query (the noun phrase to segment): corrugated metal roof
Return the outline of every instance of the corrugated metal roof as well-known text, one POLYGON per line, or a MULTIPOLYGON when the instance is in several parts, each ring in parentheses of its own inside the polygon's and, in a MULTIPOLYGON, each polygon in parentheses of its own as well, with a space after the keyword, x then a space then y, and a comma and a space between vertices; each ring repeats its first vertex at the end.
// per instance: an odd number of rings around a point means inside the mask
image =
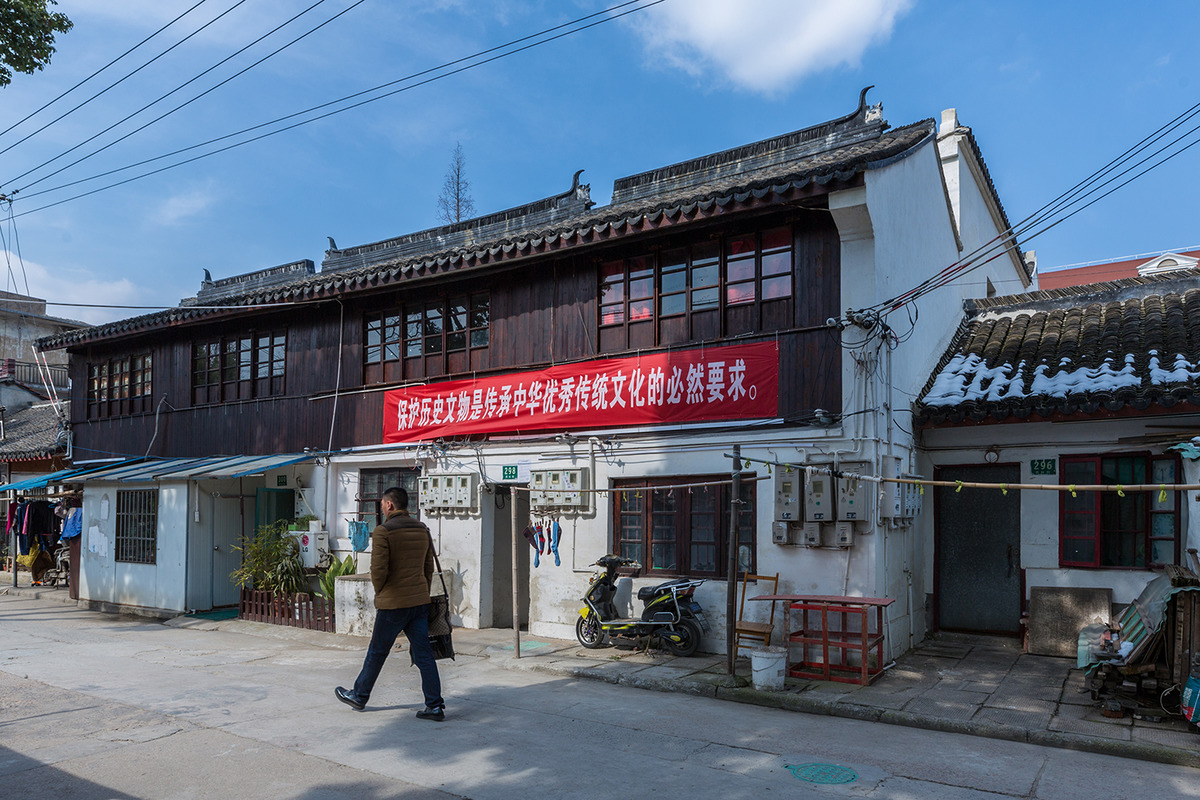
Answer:
POLYGON ((292 454, 220 456, 212 457, 157 459, 117 465, 80 477, 77 482, 115 481, 120 482, 138 482, 243 477, 314 459, 315 454, 308 453, 292 454))

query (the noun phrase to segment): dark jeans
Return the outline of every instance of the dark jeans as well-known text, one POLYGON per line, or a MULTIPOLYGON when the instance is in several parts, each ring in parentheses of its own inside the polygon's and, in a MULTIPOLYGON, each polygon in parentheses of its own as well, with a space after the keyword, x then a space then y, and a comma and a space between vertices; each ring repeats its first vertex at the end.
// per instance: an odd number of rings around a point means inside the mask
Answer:
POLYGON ((420 671, 426 708, 441 708, 445 705, 441 693, 440 678, 428 637, 428 604, 409 608, 377 610, 373 632, 361 672, 356 681, 353 690, 357 698, 365 704, 368 700, 381 670, 400 632, 404 632, 408 639, 413 660, 420 671))

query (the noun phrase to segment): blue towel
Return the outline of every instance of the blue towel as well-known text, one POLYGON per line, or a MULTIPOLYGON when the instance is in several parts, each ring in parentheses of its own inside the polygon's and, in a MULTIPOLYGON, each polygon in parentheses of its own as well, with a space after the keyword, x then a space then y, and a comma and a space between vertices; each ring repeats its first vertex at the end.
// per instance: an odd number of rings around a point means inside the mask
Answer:
POLYGON ((360 552, 365 551, 369 544, 370 540, 370 528, 368 522, 359 520, 351 520, 348 522, 349 528, 349 535, 354 552, 360 552))

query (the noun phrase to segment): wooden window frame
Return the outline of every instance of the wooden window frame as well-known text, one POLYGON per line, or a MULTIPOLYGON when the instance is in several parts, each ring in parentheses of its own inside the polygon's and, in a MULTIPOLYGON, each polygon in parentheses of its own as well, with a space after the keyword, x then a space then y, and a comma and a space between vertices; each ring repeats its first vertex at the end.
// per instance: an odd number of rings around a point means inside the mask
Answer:
MULTIPOLYGON (((643 566, 633 574, 658 577, 682 576, 726 579, 732 481, 722 481, 723 476, 683 476, 666 478, 621 480, 613 482, 613 551, 621 555, 639 561, 643 566), (695 523, 702 517, 710 518, 713 538, 697 538, 694 533, 706 527, 695 523), (712 569, 705 569, 696 555, 699 548, 712 551, 712 569), (660 560, 668 544, 674 548, 674 563, 660 566, 656 559, 660 560), (713 485, 684 488, 670 488, 686 484, 709 483, 721 481, 713 485), (706 505, 701 495, 712 492, 712 503, 706 505), (671 537, 656 537, 656 533, 670 533, 671 537)), ((745 571, 753 573, 757 565, 756 482, 748 480, 741 484, 741 495, 745 502, 740 512, 739 533, 740 546, 748 548, 746 560, 739 557, 739 576, 745 571)))
POLYGON ((661 248, 650 254, 640 254, 598 262, 597 325, 601 352, 616 352, 648 346, 660 346, 776 330, 781 326, 767 324, 764 304, 788 302, 787 320, 794 316, 796 294, 795 227, 788 223, 737 234, 725 234, 704 242, 661 248), (716 320, 703 320, 701 316, 716 314, 716 320), (737 324, 730 320, 733 315, 744 319, 737 324), (653 285, 653 292, 646 294, 647 285, 653 285), (671 322, 681 317, 685 320, 682 324, 671 322), (785 253, 787 266, 782 268, 785 253))
POLYGON ((88 362, 86 400, 88 420, 149 412, 152 408, 153 386, 153 358, 151 353, 143 352, 95 362, 88 362))
POLYGON ((242 334, 210 338, 192 342, 191 374, 192 405, 205 405, 284 395, 286 391, 287 329, 252 330, 242 334))
MULTIPOLYGON (((1149 570, 1163 567, 1167 563, 1178 564, 1181 553, 1182 492, 1164 489, 1165 497, 1159 492, 1101 492, 1083 491, 1059 493, 1059 567, 1113 570, 1149 570), (1133 541, 1132 563, 1105 563, 1105 551, 1111 551, 1113 541, 1123 537, 1133 541), (1172 561, 1154 562, 1155 542, 1170 542, 1172 561), (1076 549, 1070 546, 1073 541, 1090 543, 1092 555, 1090 560, 1078 557, 1076 549), (1155 534, 1161 527, 1155 519, 1172 517, 1170 535, 1155 534)), ((1181 474, 1181 462, 1178 456, 1140 452, 1060 456, 1059 475, 1071 485, 1120 485, 1118 481, 1104 478, 1105 462, 1140 461, 1142 472, 1139 480, 1130 479, 1126 483, 1161 484, 1177 483, 1181 474), (1153 480, 1157 465, 1170 466, 1170 480, 1153 480)))
POLYGON ((443 296, 426 302, 405 304, 399 311, 392 309, 365 313, 363 320, 363 384, 387 383, 413 375, 404 365, 404 361, 434 360, 434 370, 427 364, 415 373, 423 376, 450 372, 450 358, 455 354, 466 354, 466 364, 474 363, 478 353, 488 349, 491 337, 491 292, 483 291, 443 296))

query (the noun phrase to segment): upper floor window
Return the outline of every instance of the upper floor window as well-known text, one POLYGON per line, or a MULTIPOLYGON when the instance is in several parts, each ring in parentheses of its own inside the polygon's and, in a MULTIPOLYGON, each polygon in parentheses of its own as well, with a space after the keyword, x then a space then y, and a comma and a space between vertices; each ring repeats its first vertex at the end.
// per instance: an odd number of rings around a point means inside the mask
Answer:
POLYGON ((491 316, 489 294, 476 293, 404 306, 402 310, 368 314, 364 321, 364 378, 366 383, 388 382, 406 377, 401 363, 405 360, 427 359, 414 374, 422 375, 466 370, 471 359, 465 358, 469 352, 483 350, 489 346, 491 316))
POLYGON ((793 307, 793 251, 791 226, 786 226, 603 263, 600 268, 599 307, 601 351, 608 352, 786 328, 791 326, 793 307))
MULTIPOLYGON (((1148 492, 1120 491, 1089 491, 1063 492, 1060 496, 1060 566, 1143 569, 1178 563, 1180 552, 1180 492, 1161 490, 1148 492)), ((1071 456, 1061 458, 1062 482, 1068 485, 1168 485, 1178 483, 1180 464, 1175 456, 1113 455, 1109 456, 1071 456)))
POLYGON ((88 362, 87 406, 89 419, 145 412, 151 410, 153 389, 152 384, 153 374, 151 354, 142 354, 96 362, 88 362))
MULTIPOLYGON (((643 574, 659 574, 724 577, 727 573, 731 501, 733 497, 732 483, 718 483, 719 479, 698 477, 623 481, 615 482, 614 525, 617 552, 622 556, 640 561, 643 574), (709 485, 683 486, 692 483, 709 485)), ((748 482, 740 486, 738 553, 738 572, 755 571, 756 557, 754 483, 748 482)))
POLYGON ((192 391, 194 404, 216 403, 285 394, 286 332, 280 331, 256 332, 201 341, 193 343, 192 391))

